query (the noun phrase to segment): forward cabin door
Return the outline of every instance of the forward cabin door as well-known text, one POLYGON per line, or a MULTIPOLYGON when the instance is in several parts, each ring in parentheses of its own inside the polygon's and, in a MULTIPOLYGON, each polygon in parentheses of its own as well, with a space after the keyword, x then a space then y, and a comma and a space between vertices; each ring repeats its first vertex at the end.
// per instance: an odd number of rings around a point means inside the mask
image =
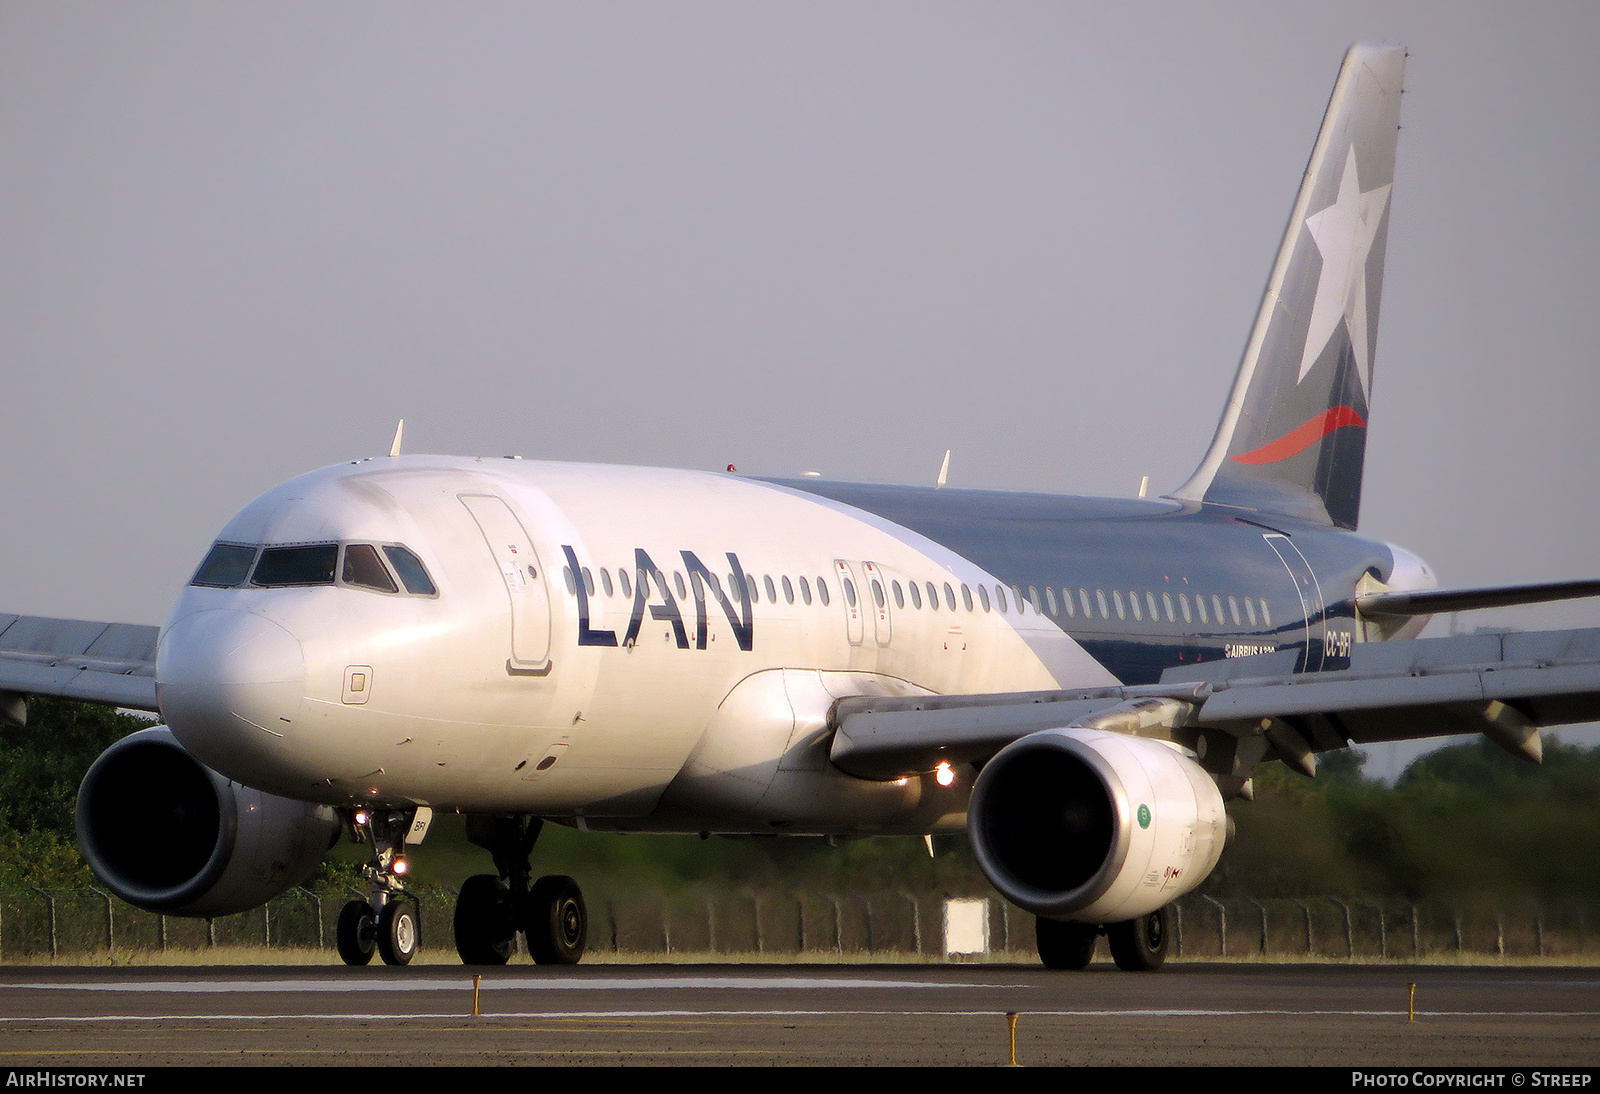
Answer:
POLYGON ((460 500, 475 520, 502 576, 510 604, 511 626, 511 668, 538 673, 549 668, 551 613, 544 568, 522 524, 503 499, 493 495, 461 494, 460 500))

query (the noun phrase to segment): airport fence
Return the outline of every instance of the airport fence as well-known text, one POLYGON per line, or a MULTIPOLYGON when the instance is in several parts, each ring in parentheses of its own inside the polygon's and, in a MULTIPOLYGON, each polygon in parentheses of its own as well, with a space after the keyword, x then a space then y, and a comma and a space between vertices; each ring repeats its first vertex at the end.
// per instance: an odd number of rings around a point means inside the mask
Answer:
MULTIPOLYGON (((910 892, 639 892, 590 896, 589 952, 598 957, 800 958, 851 961, 1034 960, 1033 918, 994 896, 959 899, 910 892)), ((1185 959, 1234 960, 1256 958, 1368 961, 1431 961, 1470 958, 1600 959, 1600 908, 1576 901, 1563 903, 1459 901, 1350 900, 1327 896, 1290 899, 1215 898, 1191 894, 1175 905, 1173 955, 1185 959)), ((252 911, 209 920, 146 913, 99 889, 0 891, 0 961, 160 961, 161 953, 203 958, 204 951, 246 952, 270 963, 273 951, 322 951, 334 962, 336 917, 353 892, 294 889, 252 911)), ((413 892, 427 948, 451 950, 452 889, 413 892)))

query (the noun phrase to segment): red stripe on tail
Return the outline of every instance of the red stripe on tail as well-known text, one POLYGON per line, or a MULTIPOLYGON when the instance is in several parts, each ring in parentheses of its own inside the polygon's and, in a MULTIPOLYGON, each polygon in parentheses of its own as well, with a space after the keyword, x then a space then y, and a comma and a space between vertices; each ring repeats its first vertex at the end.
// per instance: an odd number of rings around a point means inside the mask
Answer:
POLYGON ((1367 423, 1352 407, 1338 406, 1324 412, 1282 437, 1249 452, 1230 457, 1235 462, 1258 465, 1278 462, 1297 454, 1337 429, 1347 426, 1365 427, 1367 423))

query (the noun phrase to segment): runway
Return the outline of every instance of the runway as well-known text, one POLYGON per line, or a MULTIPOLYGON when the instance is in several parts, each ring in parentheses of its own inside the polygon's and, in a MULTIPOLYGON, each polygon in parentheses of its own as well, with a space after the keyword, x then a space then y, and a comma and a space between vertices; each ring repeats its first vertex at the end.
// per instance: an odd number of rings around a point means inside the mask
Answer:
POLYGON ((1010 1059, 1006 1012, 1017 1012, 1017 1057, 1023 1065, 1085 1065, 1592 1066, 1600 1062, 1600 970, 1588 968, 1179 964, 1152 975, 1125 974, 1103 965, 1081 973, 1050 973, 1034 965, 842 966, 719 965, 591 966, 555 970, 515 965, 484 974, 474 1018, 472 977, 462 968, 0 968, 0 1066, 148 1067, 171 1064, 471 1065, 588 1064, 828 1064, 999 1065, 1010 1059), (1415 1021, 1408 1020, 1408 984, 1417 984, 1415 1021))

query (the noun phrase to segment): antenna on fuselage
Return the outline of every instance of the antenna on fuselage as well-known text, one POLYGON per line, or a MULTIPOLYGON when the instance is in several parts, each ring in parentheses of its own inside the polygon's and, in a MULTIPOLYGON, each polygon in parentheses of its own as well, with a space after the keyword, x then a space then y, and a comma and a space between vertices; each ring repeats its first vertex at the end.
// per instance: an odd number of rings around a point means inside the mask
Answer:
POLYGON ((402 417, 398 422, 389 454, 390 457, 398 457, 401 453, 403 430, 405 421, 402 417))
POLYGON ((936 482, 936 489, 940 489, 944 488, 947 482, 951 450, 946 450, 936 482))

